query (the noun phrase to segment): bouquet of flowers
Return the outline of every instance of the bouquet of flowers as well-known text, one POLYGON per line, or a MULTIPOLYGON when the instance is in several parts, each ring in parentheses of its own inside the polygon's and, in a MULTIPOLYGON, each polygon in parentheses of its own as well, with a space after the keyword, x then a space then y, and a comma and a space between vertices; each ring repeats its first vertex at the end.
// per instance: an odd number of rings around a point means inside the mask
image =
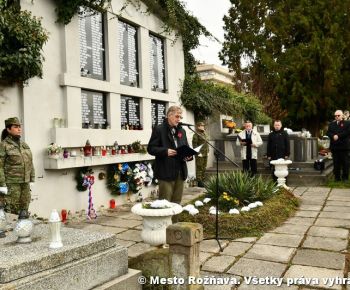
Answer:
POLYGON ((58 144, 52 143, 48 146, 47 151, 49 155, 56 155, 62 152, 62 147, 57 145, 58 144))

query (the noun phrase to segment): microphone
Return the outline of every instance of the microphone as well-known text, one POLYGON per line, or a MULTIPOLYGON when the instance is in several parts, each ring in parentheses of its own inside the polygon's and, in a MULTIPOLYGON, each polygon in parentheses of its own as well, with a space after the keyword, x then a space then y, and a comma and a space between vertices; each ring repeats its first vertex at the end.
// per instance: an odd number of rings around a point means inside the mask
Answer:
POLYGON ((193 124, 183 123, 184 122, 179 122, 178 125, 182 126, 186 126, 190 127, 191 126, 195 126, 193 124))

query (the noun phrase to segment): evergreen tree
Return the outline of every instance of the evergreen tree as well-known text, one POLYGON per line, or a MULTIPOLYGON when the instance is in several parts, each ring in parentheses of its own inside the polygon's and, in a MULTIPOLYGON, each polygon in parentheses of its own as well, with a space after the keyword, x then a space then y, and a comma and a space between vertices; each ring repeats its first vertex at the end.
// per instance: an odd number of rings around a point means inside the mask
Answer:
POLYGON ((220 56, 224 63, 237 72, 237 78, 241 80, 243 75, 248 74, 250 89, 256 94, 265 97, 270 96, 274 98, 278 97, 282 108, 288 111, 288 117, 294 128, 306 127, 314 133, 318 133, 318 129, 330 119, 334 110, 349 108, 350 102, 350 0, 231 0, 232 5, 227 16, 224 17, 225 27, 225 39, 220 56), (242 68, 241 58, 246 57, 249 61, 248 67, 242 68))

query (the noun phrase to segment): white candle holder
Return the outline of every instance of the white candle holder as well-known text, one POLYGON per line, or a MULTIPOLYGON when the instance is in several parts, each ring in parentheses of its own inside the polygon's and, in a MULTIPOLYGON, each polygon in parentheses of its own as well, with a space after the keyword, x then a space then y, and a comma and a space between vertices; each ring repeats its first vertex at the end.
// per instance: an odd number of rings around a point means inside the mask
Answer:
POLYGON ((56 209, 53 209, 51 213, 49 221, 51 236, 51 241, 49 247, 50 248, 54 249, 63 247, 63 243, 62 245, 60 230, 61 226, 61 220, 59 215, 56 209))

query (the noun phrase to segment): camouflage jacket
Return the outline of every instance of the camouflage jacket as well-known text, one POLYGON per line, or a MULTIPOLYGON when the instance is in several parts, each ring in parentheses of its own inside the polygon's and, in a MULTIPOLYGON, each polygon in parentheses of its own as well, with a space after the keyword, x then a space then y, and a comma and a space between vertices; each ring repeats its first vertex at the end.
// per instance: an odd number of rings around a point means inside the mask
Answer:
POLYGON ((21 141, 17 142, 9 135, 0 143, 0 186, 6 186, 7 183, 23 183, 34 182, 35 175, 33 163, 31 150, 27 144, 21 141))
MULTIPOLYGON (((192 144, 193 148, 195 148, 203 144, 202 148, 201 148, 199 153, 200 153, 202 157, 208 156, 209 149, 209 145, 201 138, 197 135, 195 134, 193 135, 192 144)), ((208 135, 204 132, 203 132, 196 130, 196 134, 197 133, 206 140, 208 140, 208 135)))

